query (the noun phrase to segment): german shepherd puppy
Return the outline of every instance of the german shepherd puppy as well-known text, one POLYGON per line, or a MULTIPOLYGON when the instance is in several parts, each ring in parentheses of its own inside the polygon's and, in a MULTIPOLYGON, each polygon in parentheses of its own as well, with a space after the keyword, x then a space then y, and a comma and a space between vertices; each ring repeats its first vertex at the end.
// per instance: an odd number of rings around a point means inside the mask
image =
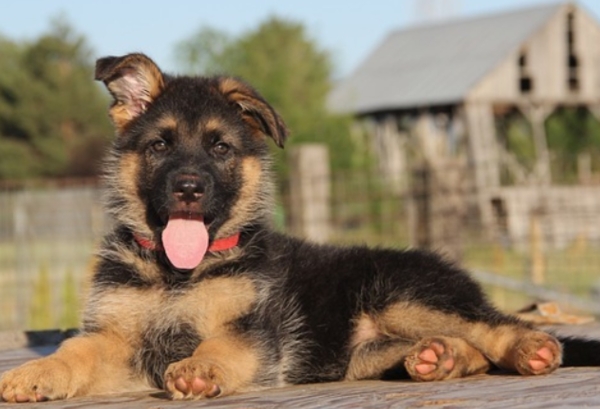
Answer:
POLYGON ((87 395, 164 388, 175 399, 207 398, 286 385, 328 381, 374 379, 402 373, 417 381, 441 380, 485 372, 493 366, 528 375, 548 374, 561 365, 600 365, 600 344, 589 340, 559 340, 493 308, 486 300, 479 286, 464 272, 430 253, 354 247, 345 248, 314 244, 280 234, 270 227, 273 186, 266 137, 283 147, 287 133, 283 120, 255 90, 240 80, 227 77, 166 76, 145 54, 133 54, 98 59, 95 78, 104 82, 114 100, 109 112, 118 134, 106 163, 107 207, 115 222, 114 229, 106 236, 99 253, 80 335, 66 341, 55 353, 2 374, 0 385, 1 399, 11 402, 50 400, 87 395))

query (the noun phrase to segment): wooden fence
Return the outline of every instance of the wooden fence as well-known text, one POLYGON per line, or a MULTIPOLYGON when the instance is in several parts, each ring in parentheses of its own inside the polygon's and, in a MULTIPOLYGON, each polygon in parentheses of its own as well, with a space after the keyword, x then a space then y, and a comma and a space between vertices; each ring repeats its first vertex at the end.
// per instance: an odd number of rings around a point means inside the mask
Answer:
MULTIPOLYGON (((576 232, 575 222, 565 223, 564 220, 582 220, 584 225, 600 226, 600 195, 587 193, 579 206, 568 205, 554 206, 551 219, 546 214, 528 219, 522 218, 527 211, 514 212, 518 205, 532 206, 532 199, 519 202, 517 194, 510 193, 497 209, 495 226, 482 225, 477 206, 479 197, 467 183, 465 166, 459 162, 448 162, 425 165, 412 171, 411 183, 404 189, 389 188, 389 176, 385 181, 375 172, 331 172, 326 149, 318 144, 293 148, 290 153, 290 182, 281 181, 280 191, 284 193, 278 213, 281 227, 290 233, 316 241, 343 244, 363 244, 401 248, 409 246, 435 250, 471 269, 498 274, 511 280, 488 280, 490 294, 503 308, 514 309, 532 300, 532 295, 564 293, 584 298, 586 302, 597 302, 600 287, 596 281, 600 278, 600 246, 593 236, 576 232), (524 235, 518 243, 507 235, 507 229, 517 216, 523 219, 517 226, 524 235), (555 219, 570 226, 570 230, 548 229, 555 219), (531 292, 530 284, 547 287, 553 293, 531 292), (569 234, 557 240, 549 240, 548 231, 554 234, 569 234), (522 283, 522 291, 515 289, 514 281, 522 283), (561 243, 558 249, 553 243, 561 243)), ((69 184, 50 182, 0 187, 0 329, 32 329, 70 327, 77 324, 78 305, 95 247, 110 223, 101 209, 101 188, 93 181, 73 181, 69 184)), ((579 189, 570 189, 564 193, 577 203, 579 189)))

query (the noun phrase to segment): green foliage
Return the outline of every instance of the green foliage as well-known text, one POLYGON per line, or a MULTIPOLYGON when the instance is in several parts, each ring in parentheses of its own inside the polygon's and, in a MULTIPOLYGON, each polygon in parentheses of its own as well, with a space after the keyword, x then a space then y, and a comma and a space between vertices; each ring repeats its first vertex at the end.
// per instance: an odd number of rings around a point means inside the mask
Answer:
POLYGON ((530 124, 523 117, 519 117, 512 121, 508 126, 506 137, 509 151, 516 155, 517 160, 529 170, 533 170, 536 158, 536 152, 530 124))
MULTIPOLYGON (((595 173, 600 172, 600 123, 590 111, 585 108, 561 108, 554 112, 547 120, 545 124, 546 134, 551 163, 552 181, 560 184, 569 183, 578 183, 578 161, 582 154, 588 155, 591 159, 591 170, 595 173)), ((536 160, 536 150, 531 126, 525 117, 516 110, 506 115, 497 119, 496 124, 498 133, 508 152, 512 153, 519 163, 528 171, 533 171, 536 160)), ((505 180, 510 184, 512 180, 505 180)))
POLYGON ((13 179, 21 179, 27 177, 35 172, 35 159, 29 147, 26 143, 16 140, 5 139, 0 137, 0 180, 3 176, 13 179))
POLYGON ((498 133, 503 141, 508 152, 512 153, 520 164, 527 170, 532 171, 534 167, 536 159, 536 152, 533 137, 533 132, 531 126, 525 117, 519 111, 514 111, 505 116, 498 118, 496 124, 498 133))
POLYGON ((554 181, 572 183, 577 182, 578 171, 577 167, 578 157, 584 153, 590 155, 592 160, 592 169, 596 171, 600 170, 600 124, 593 114, 584 108, 563 108, 552 114, 546 123, 546 128, 549 148, 552 153, 552 176, 554 181))
POLYGON ((176 57, 180 64, 188 71, 192 73, 215 74, 221 71, 226 64, 224 61, 227 48, 232 40, 226 33, 217 30, 210 27, 202 27, 190 38, 177 44, 175 51, 176 57))
POLYGON ((93 68, 90 52, 83 37, 76 34, 64 20, 59 18, 54 20, 49 31, 31 43, 19 43, 0 38, 0 179, 13 179, 42 176, 87 175, 96 172, 97 153, 84 150, 82 145, 104 146, 112 133, 106 114, 107 99, 93 80, 93 68), (80 155, 88 155, 83 161, 80 155))
MULTIPOLYGON (((210 28, 203 28, 190 38, 181 42, 176 49, 176 55, 182 68, 191 72, 205 74, 225 73, 243 78, 253 85, 281 114, 291 131, 290 144, 321 142, 329 145, 333 169, 347 169, 361 163, 362 151, 349 134, 351 117, 333 115, 327 112, 325 104, 331 85, 332 64, 330 54, 309 37, 303 25, 299 23, 272 16, 255 29, 251 30, 236 38, 210 28)), ((284 154, 276 151, 276 166, 281 173, 286 174, 284 154)))

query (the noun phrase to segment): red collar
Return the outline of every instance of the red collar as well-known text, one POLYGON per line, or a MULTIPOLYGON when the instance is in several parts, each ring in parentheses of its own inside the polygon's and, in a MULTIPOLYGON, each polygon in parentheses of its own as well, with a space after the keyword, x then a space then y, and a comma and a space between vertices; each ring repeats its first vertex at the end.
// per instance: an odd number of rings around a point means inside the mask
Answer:
MULTIPOLYGON (((232 236, 216 240, 212 242, 208 249, 211 252, 215 252, 227 250, 235 247, 239 244, 240 233, 237 233, 232 236)), ((158 251, 163 251, 162 246, 147 238, 136 233, 133 233, 134 238, 139 245, 144 248, 149 250, 158 251)))

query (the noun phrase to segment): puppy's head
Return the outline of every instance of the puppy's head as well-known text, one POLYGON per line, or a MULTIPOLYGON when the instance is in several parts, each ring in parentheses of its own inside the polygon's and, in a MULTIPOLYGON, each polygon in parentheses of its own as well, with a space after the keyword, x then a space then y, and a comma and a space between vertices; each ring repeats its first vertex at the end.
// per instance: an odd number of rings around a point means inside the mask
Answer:
POLYGON ((270 209, 271 184, 270 180, 267 137, 272 138, 278 146, 283 147, 287 132, 283 121, 270 105, 251 87, 238 79, 226 77, 172 77, 164 74, 151 59, 142 54, 131 54, 121 57, 108 57, 97 60, 95 77, 104 83, 114 99, 109 111, 117 136, 107 164, 107 177, 109 188, 109 209, 118 222, 130 228, 133 233, 150 237, 164 247, 171 262, 177 268, 188 269, 199 263, 211 242, 237 233, 249 225, 265 221, 270 209))

